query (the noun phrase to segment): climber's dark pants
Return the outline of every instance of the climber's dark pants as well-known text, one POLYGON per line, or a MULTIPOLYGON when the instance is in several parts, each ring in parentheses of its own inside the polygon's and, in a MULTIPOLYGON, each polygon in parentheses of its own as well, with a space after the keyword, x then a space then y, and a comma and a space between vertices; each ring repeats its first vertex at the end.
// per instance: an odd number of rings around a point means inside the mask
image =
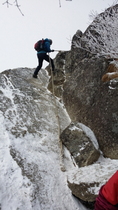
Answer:
POLYGON ((45 53, 39 53, 37 54, 38 60, 39 65, 37 67, 34 72, 34 75, 37 75, 42 66, 43 62, 43 60, 46 60, 47 62, 51 62, 52 70, 53 72, 54 70, 54 64, 52 59, 48 57, 50 56, 45 53))

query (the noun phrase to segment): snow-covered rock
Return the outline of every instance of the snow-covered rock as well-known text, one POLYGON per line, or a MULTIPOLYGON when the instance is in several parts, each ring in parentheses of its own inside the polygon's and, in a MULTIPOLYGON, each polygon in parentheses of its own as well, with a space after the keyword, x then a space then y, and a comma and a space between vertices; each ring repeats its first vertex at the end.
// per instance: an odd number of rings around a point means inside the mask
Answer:
POLYGON ((58 133, 57 112, 56 113, 55 100, 59 113, 59 117, 61 129, 64 129, 70 122, 69 116, 61 103, 51 94, 46 87, 49 79, 45 71, 40 72, 40 79, 36 80, 32 78, 33 70, 24 68, 20 69, 9 70, 4 72, 0 75, 0 120, 1 124, 0 143, 0 196, 1 210, 7 210, 15 209, 24 210, 52 210, 59 210, 66 209, 71 210, 80 209, 78 203, 74 200, 68 187, 66 175, 61 169, 62 165, 61 158, 61 151, 58 133))
MULTIPOLYGON (((0 120, 1 124, 0 143, 0 163, 1 167, 0 172, 0 198, 1 210, 9 210, 13 209, 26 210, 54 210, 71 209, 85 210, 86 208, 77 200, 73 197, 68 185, 68 183, 77 183, 77 187, 83 183, 94 183, 98 180, 98 186, 94 186, 94 194, 97 195, 100 186, 107 181, 108 178, 117 170, 118 162, 114 160, 104 159, 101 156, 97 163, 84 167, 80 168, 74 163, 68 150, 64 147, 62 147, 59 137, 59 127, 61 132, 69 125, 71 121, 62 102, 51 93, 47 88, 49 77, 45 70, 41 70, 39 74, 39 79, 33 79, 32 77, 33 69, 21 68, 18 69, 10 70, 0 73, 0 120), (57 110, 59 118, 57 120, 57 110)), ((89 137, 96 147, 96 140, 90 129, 79 122, 79 125, 89 137)), ((90 184, 88 189, 91 193, 91 190, 90 184)))
MULTIPOLYGON (((118 15, 118 4, 107 9, 102 13, 98 15, 86 30, 80 39, 80 35, 78 35, 78 39, 76 38, 75 42, 73 39, 72 47, 79 48, 86 50, 85 49, 93 54, 105 55, 109 55, 113 57, 118 56, 118 40, 117 36, 118 32, 118 21, 117 23, 118 15)), ((77 37, 77 33, 76 36, 77 37)))

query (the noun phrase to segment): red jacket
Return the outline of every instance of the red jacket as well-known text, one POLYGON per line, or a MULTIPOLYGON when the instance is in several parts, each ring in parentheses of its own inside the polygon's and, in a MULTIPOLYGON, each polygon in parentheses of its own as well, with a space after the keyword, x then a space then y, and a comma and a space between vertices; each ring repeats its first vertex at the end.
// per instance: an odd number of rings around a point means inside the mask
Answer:
POLYGON ((105 185, 101 187, 98 197, 97 196, 95 206, 94 210, 118 210, 118 170, 108 181, 105 185))
POLYGON ((114 205, 118 204, 118 170, 108 181, 104 186, 102 189, 102 193, 104 197, 105 197, 107 201, 111 203, 113 205, 114 205))

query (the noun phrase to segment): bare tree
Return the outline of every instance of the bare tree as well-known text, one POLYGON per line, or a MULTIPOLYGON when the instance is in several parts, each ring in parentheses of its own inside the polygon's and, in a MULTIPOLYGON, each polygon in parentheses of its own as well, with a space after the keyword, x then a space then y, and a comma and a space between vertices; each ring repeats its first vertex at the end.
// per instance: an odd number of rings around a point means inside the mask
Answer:
MULTIPOLYGON (((15 5, 23 16, 24 16, 24 15, 21 10, 20 7, 19 2, 18 4, 18 0, 15 0, 11 5, 10 0, 6 0, 3 4, 4 6, 6 3, 7 7, 11 6, 15 4, 15 5)), ((61 0, 59 0, 59 7, 61 7, 61 0)), ((73 1, 71 0, 65 0, 68 1, 73 1)))
POLYGON ((21 10, 20 7, 21 5, 18 4, 18 0, 15 0, 11 5, 10 0, 6 0, 3 4, 4 6, 6 3, 7 7, 14 5, 16 6, 20 13, 24 16, 24 15, 21 10))

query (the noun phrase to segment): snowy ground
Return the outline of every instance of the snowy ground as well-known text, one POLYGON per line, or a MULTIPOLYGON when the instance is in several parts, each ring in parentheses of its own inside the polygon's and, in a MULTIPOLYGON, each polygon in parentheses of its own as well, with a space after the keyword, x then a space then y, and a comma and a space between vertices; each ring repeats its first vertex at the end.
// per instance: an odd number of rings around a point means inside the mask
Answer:
MULTIPOLYGON (((105 183, 110 176, 118 169, 118 160, 110 160, 101 156, 97 162, 91 166, 79 168, 74 166, 71 158, 67 149, 64 149, 65 157, 63 162, 61 158, 61 150, 58 135, 58 131, 57 118, 54 113, 54 104, 52 94, 47 89, 46 82, 42 83, 43 78, 43 74, 40 74, 40 78, 38 81, 30 81, 34 86, 35 90, 38 83, 38 90, 43 90, 42 94, 38 100, 35 97, 35 101, 38 105, 41 118, 40 121, 40 129, 34 134, 28 132, 27 127, 23 123, 22 129, 26 130, 26 135, 16 137, 9 131, 13 126, 17 126, 17 121, 16 117, 20 116, 17 105, 14 101, 15 97, 13 84, 6 82, 8 84, 0 87, 1 91, 11 102, 10 112, 17 112, 17 116, 12 114, 12 121, 8 118, 8 109, 7 112, 0 111, 0 123, 1 125, 0 140, 0 200, 1 210, 86 210, 86 208, 73 197, 67 185, 67 179, 78 183, 83 182, 91 182, 100 181, 100 186, 93 189, 90 189, 98 192, 101 185, 105 183), (66 170, 64 173, 61 169, 62 165, 66 170)), ((59 109, 61 127, 65 128, 70 122, 70 120, 62 104, 59 103, 57 98, 57 102, 59 109)), ((96 142, 96 140, 91 132, 88 133, 92 141, 96 142)), ((24 94, 17 90, 17 94, 23 95, 24 94)))

